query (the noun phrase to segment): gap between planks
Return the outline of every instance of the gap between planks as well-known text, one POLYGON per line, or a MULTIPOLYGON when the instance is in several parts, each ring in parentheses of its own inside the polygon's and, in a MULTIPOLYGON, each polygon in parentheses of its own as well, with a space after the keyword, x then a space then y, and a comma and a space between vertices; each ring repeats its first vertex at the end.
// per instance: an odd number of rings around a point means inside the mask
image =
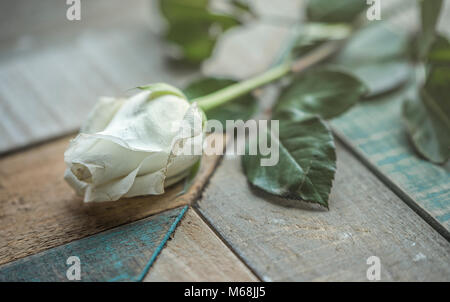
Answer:
POLYGON ((167 189, 164 195, 140 197, 105 203, 84 203, 63 180, 65 167, 63 155, 69 141, 69 137, 65 137, 29 150, 8 156, 0 159, 0 264, 6 263, 121 225, 135 221, 163 211, 191 203, 199 197, 203 187, 215 169, 221 157, 217 155, 203 157, 201 168, 194 183, 185 194, 179 195, 184 185, 182 182, 167 189))
POLYGON ((341 144, 353 155, 369 170, 383 183, 390 189, 407 205, 416 213, 427 223, 437 231, 441 235, 448 241, 450 242, 450 234, 449 230, 445 228, 442 224, 425 209, 420 206, 414 199, 384 173, 373 163, 344 135, 337 129, 333 129, 333 132, 336 139, 338 139, 341 144))
POLYGON ((176 227, 179 221, 187 210, 187 206, 180 207, 124 225, 60 246, 0 266, 0 281, 59 281, 68 281, 66 273, 68 268, 67 259, 71 256, 77 256, 81 262, 81 281, 140 281, 159 253, 176 227))
POLYGON ((190 206, 180 223, 170 239, 150 269, 143 282, 159 282, 163 281, 180 282, 228 282, 232 281, 237 282, 251 282, 260 281, 258 278, 239 258, 201 217, 197 211, 190 206))
POLYGON ((366 272, 368 268, 366 261, 371 256, 379 256, 382 267, 381 276, 383 281, 412 281, 449 280, 450 272, 450 243, 413 211, 356 158, 337 141, 338 168, 331 195, 329 211, 320 211, 310 205, 275 197, 252 188, 246 180, 238 158, 225 158, 203 191, 202 198, 195 205, 205 219, 262 281, 367 281, 366 272))

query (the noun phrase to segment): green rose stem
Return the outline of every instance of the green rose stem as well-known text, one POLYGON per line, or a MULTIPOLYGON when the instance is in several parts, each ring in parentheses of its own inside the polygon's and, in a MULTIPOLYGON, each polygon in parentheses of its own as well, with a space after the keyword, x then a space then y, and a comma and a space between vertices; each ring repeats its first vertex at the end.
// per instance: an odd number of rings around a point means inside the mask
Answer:
POLYGON ((321 46, 304 56, 294 61, 288 61, 280 64, 259 75, 227 87, 205 96, 196 98, 191 102, 197 102, 198 106, 205 111, 207 111, 220 106, 252 91, 259 87, 263 86, 279 79, 290 73, 298 73, 327 58, 337 51, 341 45, 341 41, 332 41, 321 46))

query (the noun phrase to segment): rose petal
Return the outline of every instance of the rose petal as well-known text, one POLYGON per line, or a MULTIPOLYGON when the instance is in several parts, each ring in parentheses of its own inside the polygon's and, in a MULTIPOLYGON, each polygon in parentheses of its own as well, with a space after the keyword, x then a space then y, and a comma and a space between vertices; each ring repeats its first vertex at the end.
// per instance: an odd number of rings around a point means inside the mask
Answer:
POLYGON ((65 160, 69 168, 66 172, 65 178, 70 185, 76 189, 77 193, 85 195, 85 202, 96 201, 113 201, 125 197, 164 193, 164 187, 183 178, 188 174, 188 170, 198 159, 201 154, 201 149, 203 138, 202 114, 195 104, 191 105, 184 99, 174 95, 164 95, 154 99, 150 98, 151 92, 146 91, 136 95, 125 101, 104 100, 102 104, 98 105, 91 115, 87 126, 83 127, 84 131, 74 139, 65 154, 65 160), (183 148, 197 149, 197 153, 193 154, 178 153, 183 148), (109 101, 114 109, 105 106, 109 101), (101 112, 102 108, 106 110, 105 114, 101 112))

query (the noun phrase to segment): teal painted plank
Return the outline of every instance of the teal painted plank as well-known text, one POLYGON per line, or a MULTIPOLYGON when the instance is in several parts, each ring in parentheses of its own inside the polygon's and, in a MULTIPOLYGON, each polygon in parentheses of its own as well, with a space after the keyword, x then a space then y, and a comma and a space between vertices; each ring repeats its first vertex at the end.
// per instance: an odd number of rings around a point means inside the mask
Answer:
POLYGON ((65 264, 69 256, 76 256, 80 259, 81 275, 81 281, 141 281, 146 274, 187 209, 185 206, 158 214, 142 220, 115 228, 95 235, 78 240, 5 265, 0 267, 0 281, 68 281, 66 273, 70 265, 65 264))
POLYGON ((410 143, 401 119, 401 106, 407 87, 403 91, 382 97, 372 101, 363 102, 344 115, 332 121, 332 125, 335 131, 371 166, 404 200, 444 236, 449 240, 450 218, 450 178, 449 165, 441 166, 433 164, 419 157, 410 143))

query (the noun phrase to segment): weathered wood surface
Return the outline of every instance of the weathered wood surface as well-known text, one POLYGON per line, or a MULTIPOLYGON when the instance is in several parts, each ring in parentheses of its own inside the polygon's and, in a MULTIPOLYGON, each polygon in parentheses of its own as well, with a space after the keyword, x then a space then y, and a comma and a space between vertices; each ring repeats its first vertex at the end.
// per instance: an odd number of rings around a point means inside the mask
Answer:
POLYGON ((176 68, 168 68, 165 52, 165 46, 151 30, 157 30, 147 24, 155 18, 155 8, 150 8, 148 1, 137 1, 131 5, 122 1, 89 1, 82 5, 81 21, 66 21, 66 6, 64 1, 45 0, 39 4, 21 0, 0 3, 0 13, 17 12, 17 18, 2 18, 0 39, 0 154, 33 143, 72 132, 78 129, 100 96, 122 96, 134 93, 130 89, 140 85, 155 82, 165 82, 180 86, 188 80, 192 72, 176 68))
POLYGON ((338 168, 331 195, 329 211, 319 210, 312 206, 267 195, 249 186, 241 169, 239 158, 224 159, 207 186, 197 206, 199 211, 224 239, 263 281, 365 281, 368 267, 366 263, 368 256, 378 256, 381 261, 381 280, 387 281, 394 280, 410 281, 417 280, 450 280, 450 243, 446 240, 416 214, 410 208, 339 144, 337 144, 338 168))
MULTIPOLYGON (((346 143, 380 178, 429 223, 450 241, 450 162, 445 166, 441 166, 430 163, 418 156, 408 138, 405 127, 402 122, 401 107, 405 94, 394 93, 377 99, 361 103, 343 116, 333 120, 332 124, 335 131, 346 143)), ((391 21, 397 26, 410 29, 420 27, 419 12, 415 6, 408 6, 391 21)), ((445 0, 437 26, 439 32, 450 35, 450 2, 445 0)))
MULTIPOLYGON (((243 174, 232 171, 240 166, 236 163, 224 163, 218 172, 223 179, 228 172, 226 186, 214 193, 212 187, 220 187, 217 175, 207 194, 218 199, 205 208, 206 199, 201 202, 205 215, 254 269, 258 266, 257 274, 267 279, 336 280, 365 279, 366 258, 376 252, 381 255, 384 280, 442 279, 445 272, 448 280, 448 245, 395 196, 344 151, 340 151, 341 157, 348 158, 349 164, 339 163, 339 179, 335 183, 330 212, 307 211, 299 209, 285 209, 270 197, 253 196, 248 189, 243 174), (243 207, 249 211, 234 211, 243 207), (366 182, 358 178, 368 178, 366 182)), ((0 153, 76 129, 100 95, 125 95, 127 89, 146 82, 165 81, 179 86, 188 80, 189 72, 168 68, 164 59, 165 48, 152 33, 146 22, 153 22, 142 5, 129 5, 109 0, 100 5, 100 14, 83 15, 83 22, 66 24, 63 31, 60 21, 38 28, 34 13, 11 22, 9 18, 0 18, 0 133, 0 153), (86 21, 99 20, 98 15, 105 15, 93 29, 86 21), (125 5, 127 9, 117 9, 117 5, 125 5), (38 31, 50 33, 36 35, 38 31), (12 38, 14 32, 22 34, 12 38)), ((47 179, 61 174, 45 166, 19 169, 13 178, 17 183, 14 189, 31 188, 38 194, 28 193, 26 200, 11 191, 5 200, 3 183, 10 184, 3 172, 4 160, 0 160, 0 263, 25 256, 150 214, 165 209, 165 198, 160 201, 152 198, 139 201, 137 207, 131 200, 119 205, 112 204, 105 212, 95 205, 82 205, 80 201, 73 203, 73 195, 58 201, 58 190, 71 190, 61 181, 56 185, 47 179), (19 174, 27 170, 34 176, 32 183, 19 174), (75 227, 68 230, 64 215, 71 213, 67 222, 75 227), (31 231, 37 221, 36 232, 31 231)), ((203 67, 208 74, 218 74, 243 78, 265 69, 278 51, 277 47, 287 36, 289 29, 282 24, 271 24, 270 17, 268 24, 251 24, 242 29, 229 31, 212 58, 203 67)), ((299 1, 257 1, 259 7, 265 7, 268 15, 299 17, 300 10, 299 1), (289 10, 278 11, 287 5, 289 10)), ((42 9, 66 23, 64 5, 59 4, 60 14, 52 10, 54 5, 40 5, 42 9)), ((40 163, 52 164, 51 156, 42 151, 43 146, 38 148, 42 158, 40 163)), ((61 156, 65 146, 59 145, 57 153, 61 156)), ((437 194, 432 188, 426 198, 437 194)), ((16 161, 27 163, 19 154, 16 161)), ((421 175, 427 175, 429 170, 424 168, 421 175)), ((8 14, 9 10, 1 9, 0 13, 8 14)), ((423 201, 414 199, 417 205, 423 201)), ((403 187, 405 195, 410 193, 403 187)), ((62 172, 62 166, 55 165, 62 172)))
MULTIPOLYGON (((69 35, 75 33, 79 33, 87 29, 95 27, 112 26, 139 21, 142 22, 148 21, 147 17, 151 12, 150 0, 134 0, 132 5, 126 5, 120 0, 106 0, 80 1, 81 7, 80 13, 81 20, 69 21, 66 16, 67 10, 71 5, 67 5, 67 1, 51 0, 40 0, 38 4, 28 0, 17 0, 15 1, 1 1, 0 6, 0 48, 6 44, 18 46, 21 43, 15 44, 20 38, 50 33, 55 35, 63 33, 69 35)), ((42 41, 43 45, 46 41, 42 41)))
MULTIPOLYGON (((37 142, 72 132, 78 129, 100 96, 123 96, 133 93, 130 89, 140 85, 155 82, 166 82, 181 88, 195 76, 195 70, 179 68, 167 60, 167 45, 155 34, 162 26, 155 1, 136 0, 133 5, 117 0, 100 0, 83 2, 81 21, 67 21, 65 1, 43 0, 37 4, 24 0, 17 1, 0 3, 0 88, 0 154, 37 142)), ((238 69, 240 78, 266 69, 279 51, 280 45, 290 30, 283 25, 269 23, 255 22, 240 30, 226 34, 228 40, 206 64, 204 69, 207 74, 235 76, 238 69), (240 58, 234 62, 228 62, 228 58, 240 58), (258 49, 258 55, 253 51, 247 49, 258 49)), ((296 2, 284 0, 280 15, 298 16, 301 10, 296 2)), ((266 0, 254 5, 259 12, 271 14, 274 5, 266 0)))
POLYGON ((255 276, 214 233, 191 207, 187 212, 174 233, 172 238, 158 257, 156 261, 143 281, 151 282, 155 281, 159 282, 164 281, 189 282, 228 282, 259 281, 255 276))
POLYGON ((69 281, 66 272, 73 263, 67 263, 69 257, 74 256, 79 258, 81 281, 141 281, 147 268, 151 265, 173 231, 176 225, 185 213, 187 206, 171 210, 122 226, 33 255, 2 266, 0 266, 0 281, 69 281))
POLYGON ((373 101, 362 102, 348 113, 332 122, 334 128, 346 142, 360 154, 363 159, 377 171, 381 178, 393 189, 413 208, 417 211, 450 241, 450 165, 442 166, 433 164, 419 157, 409 140, 401 118, 401 108, 404 98, 396 94, 373 101))
POLYGON ((115 202, 101 203, 83 203, 82 198, 78 197, 67 183, 63 179, 65 164, 63 158, 65 150, 69 142, 69 136, 49 143, 18 153, 0 159, 0 264, 8 262, 53 247, 103 231, 116 226, 134 221, 162 211, 190 203, 198 197, 205 183, 215 168, 220 156, 204 156, 200 170, 193 184, 185 194, 178 196, 184 186, 183 182, 167 189, 165 194, 157 196, 152 196, 124 199, 115 202))

